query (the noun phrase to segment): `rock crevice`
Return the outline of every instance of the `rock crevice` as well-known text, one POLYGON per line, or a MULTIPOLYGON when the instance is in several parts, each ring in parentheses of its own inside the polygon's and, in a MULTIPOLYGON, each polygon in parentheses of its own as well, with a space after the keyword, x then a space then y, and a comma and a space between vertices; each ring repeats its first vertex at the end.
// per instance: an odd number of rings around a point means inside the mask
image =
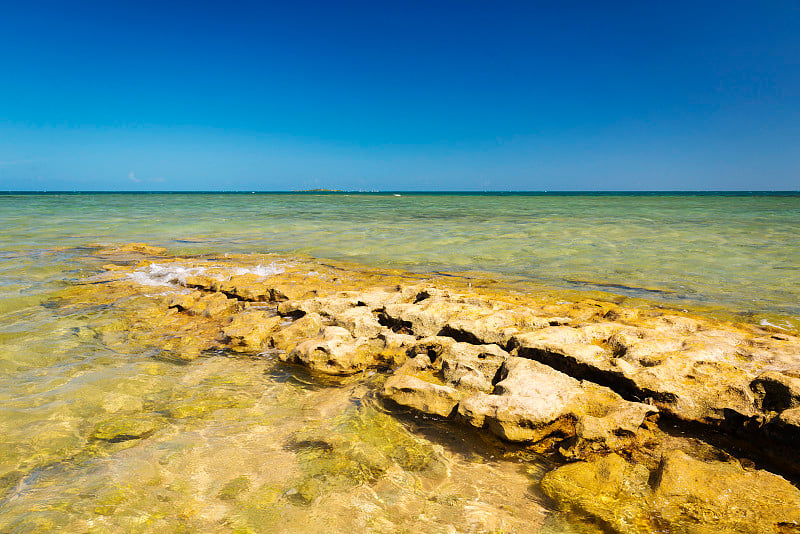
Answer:
MULTIPOLYGON (((401 275, 329 268, 322 264, 289 268, 274 276, 236 275, 234 264, 217 260, 199 265, 177 258, 174 264, 215 274, 184 277, 146 313, 134 320, 132 330, 163 329, 173 341, 168 350, 190 360, 213 348, 252 354, 274 351, 280 359, 327 375, 350 376, 376 369, 387 373, 378 394, 386 401, 411 410, 462 422, 511 442, 572 462, 549 473, 541 483, 545 492, 563 506, 577 508, 621 532, 642 532, 691 522, 744 532, 763 532, 800 527, 800 505, 767 507, 769 491, 782 495, 785 503, 800 503, 798 490, 776 475, 742 467, 734 460, 714 463, 669 451, 676 441, 658 427, 659 416, 751 441, 766 456, 781 457, 780 467, 788 474, 800 475, 800 460, 791 452, 800 438, 800 337, 750 325, 737 325, 654 308, 626 308, 615 303, 590 300, 575 302, 547 301, 456 286, 445 288, 410 281, 401 275), (727 502, 690 486, 703 485, 713 493, 737 489, 727 502), (719 515, 726 506, 735 506, 741 513, 733 519, 719 515), (595 494, 614 504, 613 515, 602 502, 592 500, 595 494), (764 530, 743 526, 751 519, 764 530)), ((147 268, 147 259, 138 265, 109 268, 108 283, 83 288, 135 292, 135 280, 126 280, 119 272, 147 268)), ((137 245, 124 250, 127 257, 147 249, 137 245)), ((704 437, 697 435, 679 442, 684 448, 704 437)), ((170 263, 159 257, 159 270, 170 263)))

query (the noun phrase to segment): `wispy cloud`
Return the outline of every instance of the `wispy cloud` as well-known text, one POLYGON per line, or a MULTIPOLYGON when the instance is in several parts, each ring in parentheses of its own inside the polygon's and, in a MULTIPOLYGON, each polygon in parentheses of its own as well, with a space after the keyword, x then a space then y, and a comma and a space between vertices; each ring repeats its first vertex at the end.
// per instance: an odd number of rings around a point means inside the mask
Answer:
POLYGON ((0 166, 7 166, 23 164, 29 163, 33 163, 33 160, 0 160, 0 166))
POLYGON ((136 183, 140 183, 141 181, 140 179, 135 176, 135 172, 134 171, 130 171, 128 174, 128 179, 136 183))

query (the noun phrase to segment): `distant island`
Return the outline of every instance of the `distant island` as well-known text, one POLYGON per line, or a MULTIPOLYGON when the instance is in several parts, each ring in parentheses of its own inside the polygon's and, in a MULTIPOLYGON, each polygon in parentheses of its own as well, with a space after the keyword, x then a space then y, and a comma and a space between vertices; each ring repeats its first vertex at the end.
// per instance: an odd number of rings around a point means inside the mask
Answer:
POLYGON ((295 190, 293 191, 296 192, 302 193, 305 192, 344 192, 344 190, 319 188, 317 189, 295 190))

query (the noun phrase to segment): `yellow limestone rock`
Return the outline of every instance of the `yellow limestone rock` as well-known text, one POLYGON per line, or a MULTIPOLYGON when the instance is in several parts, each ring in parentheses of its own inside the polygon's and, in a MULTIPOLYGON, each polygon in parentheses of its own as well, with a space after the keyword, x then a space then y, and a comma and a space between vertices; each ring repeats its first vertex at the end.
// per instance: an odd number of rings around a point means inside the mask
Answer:
POLYGON ((158 256, 165 255, 167 251, 166 248, 151 246, 144 243, 133 242, 121 246, 116 249, 117 252, 142 253, 141 254, 158 256))
POLYGON ((388 379, 383 389, 382 396, 404 406, 412 408, 425 413, 437 415, 443 417, 448 417, 453 414, 462 396, 461 392, 450 386, 435 384, 411 375, 399 374, 388 379))
POLYGON ((226 338, 229 345, 234 351, 259 351, 268 348, 272 333, 277 330, 284 319, 262 311, 249 311, 236 314, 232 317, 231 323, 222 330, 223 334, 226 338))
POLYGON ((588 382, 582 382, 537 362, 517 357, 508 357, 500 368, 498 381, 492 394, 478 393, 464 399, 457 408, 464 419, 477 428, 487 428, 496 435, 509 441, 536 443, 550 437, 573 438, 568 448, 562 449, 562 455, 579 458, 596 452, 624 449, 638 445, 639 433, 646 434, 646 420, 657 413, 657 409, 648 405, 626 401, 610 389, 588 382))
POLYGON ((701 461, 676 450, 667 453, 654 473, 641 465, 633 464, 614 454, 596 460, 565 465, 546 474, 541 481, 542 490, 564 508, 579 510, 597 518, 617 532, 625 534, 642 534, 656 532, 679 532, 693 534, 716 534, 720 533, 763 534, 800 532, 800 491, 783 478, 765 471, 744 469, 738 462, 701 461))
POLYGON ((316 336, 323 329, 323 319, 319 314, 313 313, 309 313, 288 325, 278 330, 271 335, 271 345, 275 348, 283 351, 287 355, 291 352, 298 343, 306 339, 316 336))

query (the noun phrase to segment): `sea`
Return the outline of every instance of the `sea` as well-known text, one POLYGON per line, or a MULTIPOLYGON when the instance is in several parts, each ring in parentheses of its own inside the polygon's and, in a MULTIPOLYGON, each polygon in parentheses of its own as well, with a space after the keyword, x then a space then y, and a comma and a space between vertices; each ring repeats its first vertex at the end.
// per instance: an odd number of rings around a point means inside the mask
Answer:
POLYGON ((516 455, 446 422, 392 415, 376 402, 362 402, 358 390, 370 384, 327 384, 268 357, 251 359, 219 354, 180 364, 130 350, 95 334, 116 324, 115 310, 106 307, 62 309, 52 303, 63 290, 97 274, 97 264, 88 260, 92 247, 138 242, 164 247, 174 255, 222 255, 229 253, 292 255, 442 276, 457 273, 500 280, 508 286, 622 298, 795 332, 800 331, 800 192, 539 193, 308 192, 248 193, 0 193, 0 532, 590 532, 564 511, 553 510, 536 489, 536 481, 547 468, 547 459, 516 455), (135 417, 155 412, 178 414, 147 439, 101 446, 90 438, 100 424, 116 417, 135 417), (291 446, 298 434, 321 432, 392 460, 376 481, 359 459, 332 457, 330 451, 291 446), (200 400, 205 408, 179 412, 188 400, 200 400))

